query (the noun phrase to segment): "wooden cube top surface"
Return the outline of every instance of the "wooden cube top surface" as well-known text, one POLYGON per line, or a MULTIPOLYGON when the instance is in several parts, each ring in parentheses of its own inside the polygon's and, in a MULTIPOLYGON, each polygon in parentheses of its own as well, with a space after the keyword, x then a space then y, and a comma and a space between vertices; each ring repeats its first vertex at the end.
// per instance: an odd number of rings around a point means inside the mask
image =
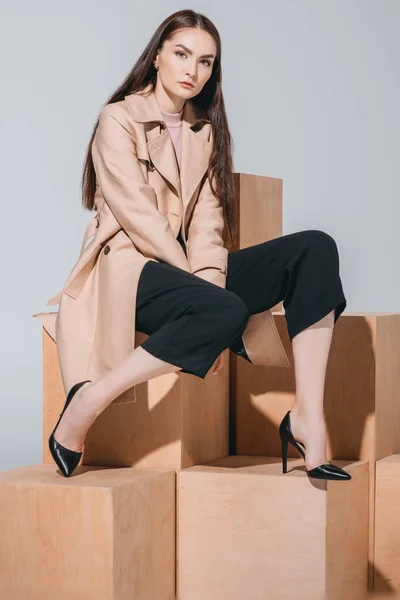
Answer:
POLYGON ((137 469, 129 467, 125 468, 115 468, 88 466, 90 467, 81 466, 77 468, 76 474, 69 478, 60 475, 56 466, 51 464, 35 464, 1 472, 0 475, 0 484, 39 485, 61 485, 85 487, 91 487, 114 488, 131 483, 137 483, 142 480, 156 477, 165 473, 173 473, 175 477, 175 472, 170 469, 137 469))

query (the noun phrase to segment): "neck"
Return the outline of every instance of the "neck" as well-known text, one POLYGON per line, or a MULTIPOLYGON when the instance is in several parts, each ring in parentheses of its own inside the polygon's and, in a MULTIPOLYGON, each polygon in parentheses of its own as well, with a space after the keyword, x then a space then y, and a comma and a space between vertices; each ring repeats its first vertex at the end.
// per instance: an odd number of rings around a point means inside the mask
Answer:
POLYGON ((185 99, 173 94, 169 93, 161 83, 158 78, 156 85, 154 89, 154 94, 159 107, 163 111, 167 113, 177 113, 181 112, 183 108, 185 103, 185 99))

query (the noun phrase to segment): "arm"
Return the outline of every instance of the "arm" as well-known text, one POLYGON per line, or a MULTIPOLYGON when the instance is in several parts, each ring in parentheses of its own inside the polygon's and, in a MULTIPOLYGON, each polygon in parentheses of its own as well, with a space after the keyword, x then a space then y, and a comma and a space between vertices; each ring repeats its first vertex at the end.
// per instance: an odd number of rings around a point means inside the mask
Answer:
POLYGON ((224 247, 222 234, 224 227, 223 210, 219 201, 212 193, 208 177, 207 175, 201 188, 198 199, 195 205, 188 233, 188 241, 187 246, 189 263, 192 273, 204 279, 221 287, 226 288, 226 281, 228 254, 228 250, 224 247))
POLYGON ((175 265, 190 272, 189 265, 181 246, 176 239, 167 219, 157 208, 157 199, 154 189, 147 184, 139 161, 135 152, 135 143, 129 128, 128 118, 111 104, 104 107, 100 114, 99 123, 92 145, 92 156, 97 179, 105 201, 116 219, 138 249, 143 255, 175 265))

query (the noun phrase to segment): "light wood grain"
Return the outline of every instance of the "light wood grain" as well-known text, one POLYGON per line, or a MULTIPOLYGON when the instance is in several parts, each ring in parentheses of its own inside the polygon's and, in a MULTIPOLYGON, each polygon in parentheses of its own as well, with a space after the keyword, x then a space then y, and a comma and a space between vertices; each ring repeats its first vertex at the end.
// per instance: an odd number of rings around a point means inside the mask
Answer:
POLYGON ((164 470, 105 469, 101 468, 88 471, 78 466, 77 475, 65 479, 50 465, 32 465, 0 474, 0 520, 2 535, 0 547, 0 567, 1 597, 5 600, 67 600, 124 600, 130 598, 137 600, 173 600, 175 596, 175 472, 164 470))
POLYGON ((325 599, 364 600, 367 587, 368 557, 368 463, 362 462, 334 461, 352 474, 352 480, 341 482, 309 480, 300 461, 294 459, 289 462, 290 473, 283 475, 281 462, 276 459, 263 457, 230 456, 205 465, 194 466, 178 472, 178 600, 207 600, 214 597, 220 600, 258 600, 262 598, 278 598, 282 600, 320 600, 325 599))

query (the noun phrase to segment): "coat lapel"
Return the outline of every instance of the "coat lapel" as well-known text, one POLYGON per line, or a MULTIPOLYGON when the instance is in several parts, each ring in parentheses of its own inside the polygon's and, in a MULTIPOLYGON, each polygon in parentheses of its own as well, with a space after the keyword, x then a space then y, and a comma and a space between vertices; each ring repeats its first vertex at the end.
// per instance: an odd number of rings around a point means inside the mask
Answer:
POLYGON ((192 129, 191 122, 191 117, 185 118, 185 110, 187 115, 191 112, 191 105, 186 104, 184 109, 182 126, 181 143, 181 189, 182 193, 181 197, 185 209, 187 208, 193 194, 207 170, 209 158, 211 153, 211 143, 205 136, 208 132, 208 128, 204 127, 197 132, 192 129))
POLYGON ((158 127, 156 131, 156 137, 148 142, 148 151, 151 162, 157 170, 174 188, 180 197, 180 176, 178 166, 175 155, 174 147, 167 128, 165 127, 160 135, 158 132, 158 127))
POLYGON ((181 147, 181 165, 179 170, 172 141, 167 127, 164 121, 152 88, 149 84, 145 89, 125 97, 132 117, 135 121, 154 123, 154 127, 149 127, 146 132, 149 167, 153 165, 175 190, 182 202, 185 214, 193 194, 206 172, 211 151, 211 143, 208 139, 211 125, 194 130, 199 122, 212 123, 189 98, 185 103, 182 118, 181 147))

